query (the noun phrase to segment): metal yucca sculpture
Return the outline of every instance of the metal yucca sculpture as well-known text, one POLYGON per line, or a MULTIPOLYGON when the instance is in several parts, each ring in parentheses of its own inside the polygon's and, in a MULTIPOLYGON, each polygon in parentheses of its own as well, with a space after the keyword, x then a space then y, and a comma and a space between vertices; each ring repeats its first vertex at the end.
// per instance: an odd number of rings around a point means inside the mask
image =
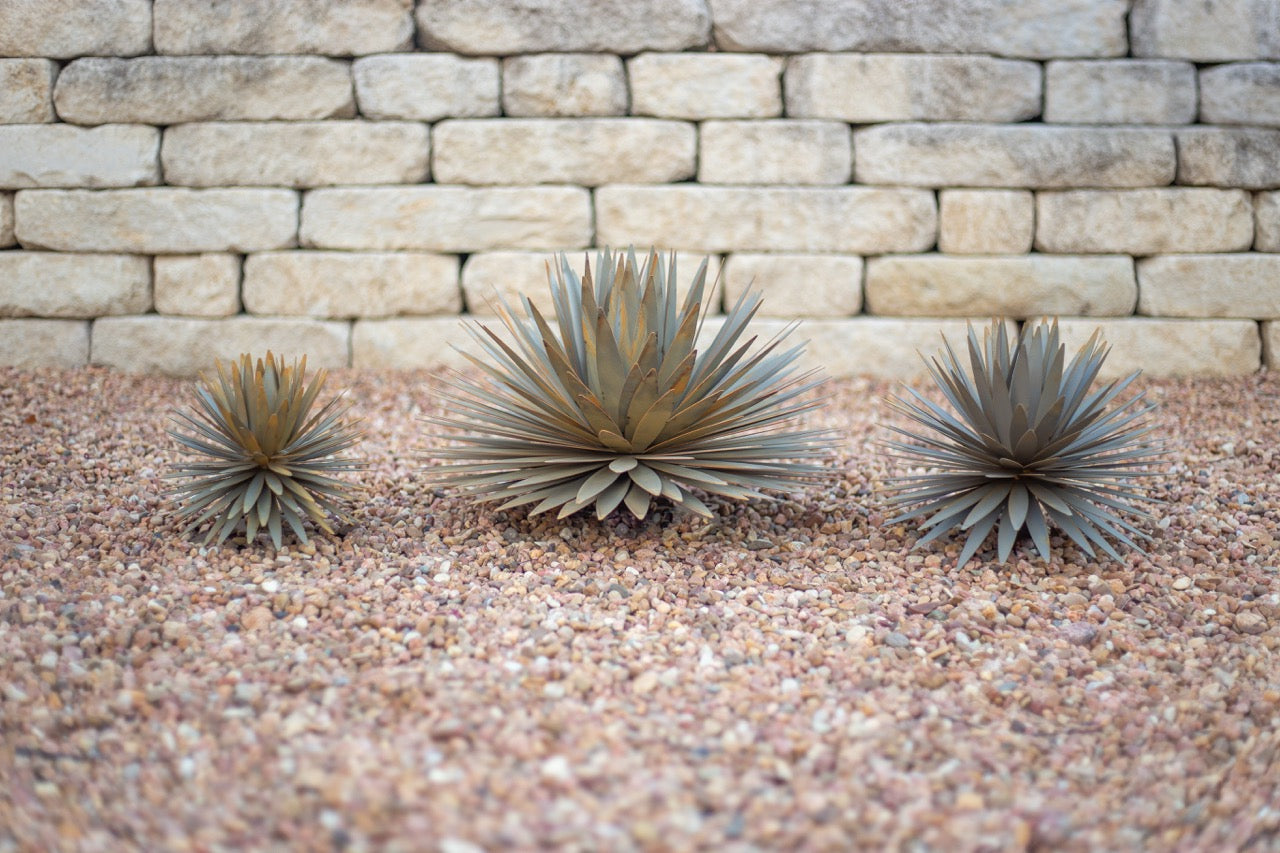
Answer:
POLYGON ((1057 324, 1039 323, 1024 329, 1012 350, 1005 325, 997 320, 980 341, 971 325, 968 334, 968 371, 948 342, 944 358, 928 361, 929 370, 956 413, 950 413, 909 387, 911 398, 893 397, 891 406, 928 430, 925 434, 892 427, 913 442, 888 441, 901 458, 936 469, 931 473, 895 478, 891 505, 908 508, 890 522, 922 518, 922 545, 954 529, 968 532, 957 566, 965 565, 993 529, 997 529, 998 559, 1005 562, 1020 531, 1025 528, 1041 557, 1049 559, 1048 524, 1055 525, 1091 557, 1094 545, 1119 560, 1106 535, 1142 552, 1135 539, 1151 539, 1123 516, 1151 517, 1130 503, 1146 495, 1134 482, 1162 449, 1146 437, 1150 429, 1142 417, 1156 406, 1140 393, 1107 411, 1139 372, 1089 391, 1108 352, 1098 332, 1067 363, 1057 324))
POLYGON ((557 509, 560 519, 592 505, 601 520, 622 505, 642 520, 657 497, 707 517, 712 513, 694 490, 734 498, 762 495, 761 489, 784 489, 824 471, 810 460, 826 454, 816 441, 823 431, 788 431, 799 415, 818 403, 802 396, 818 384, 811 373, 797 373, 794 363, 803 345, 780 349, 789 328, 751 353, 752 340, 738 342, 760 302, 756 294, 742 296, 705 350, 695 349, 707 271, 704 259, 683 302, 677 298, 675 256, 664 271, 662 256, 654 250, 639 264, 633 251, 615 256, 606 249, 579 279, 563 254, 547 270, 556 315, 554 328, 526 296, 521 298, 526 317, 518 319, 504 301, 498 313, 514 340, 514 347, 486 327, 468 328, 490 359, 469 358, 491 381, 459 377, 455 392, 446 395, 458 416, 433 419, 436 424, 465 430, 457 445, 438 451, 453 463, 438 468, 438 477, 480 500, 502 502, 500 509, 533 504, 531 515, 557 509))
POLYGON ((329 534, 333 532, 325 513, 350 521, 338 502, 351 494, 347 484, 331 476, 334 472, 357 470, 363 466, 337 455, 360 440, 360 430, 344 419, 336 396, 312 415, 311 409, 325 381, 326 371, 318 371, 309 384, 304 383, 305 358, 288 366, 268 352, 265 360, 242 355, 239 362, 216 363, 216 382, 202 373, 196 391, 199 406, 194 415, 176 411, 174 421, 195 431, 194 436, 172 429, 167 432, 200 460, 183 463, 165 476, 190 480, 169 490, 178 505, 177 517, 188 521, 184 536, 205 523, 211 523, 204 542, 224 542, 243 520, 247 541, 252 541, 260 528, 267 530, 276 549, 282 545, 282 524, 287 524, 303 544, 308 541, 303 519, 308 517, 329 534))

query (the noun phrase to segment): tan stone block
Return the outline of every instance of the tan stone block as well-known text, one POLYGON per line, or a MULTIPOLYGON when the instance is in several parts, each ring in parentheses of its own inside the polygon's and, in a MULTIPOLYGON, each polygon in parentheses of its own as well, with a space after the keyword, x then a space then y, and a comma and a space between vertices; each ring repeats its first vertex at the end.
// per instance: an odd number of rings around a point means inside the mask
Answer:
POLYGON ((619 116, 627 113, 628 99, 625 71, 621 58, 613 55, 552 53, 506 57, 502 63, 502 93, 503 113, 509 116, 540 117, 619 116))
POLYGON ((1280 126, 1280 63, 1254 62, 1222 65, 1200 70, 1200 120, 1205 123, 1280 126))
POLYGON ((1186 0, 1136 0, 1129 17, 1133 55, 1170 57, 1205 62, 1217 62, 1241 59, 1280 59, 1280 29, 1277 25, 1277 12, 1274 0, 1220 0, 1193 2, 1186 0))
POLYGON ((47 59, 0 59, 0 124, 21 124, 40 123, 56 121, 52 99, 53 82, 57 72, 57 64, 47 59))
POLYGON ((412 0, 237 0, 233 3, 213 4, 199 0, 154 0, 154 35, 156 52, 164 54, 314 54, 344 56, 412 49, 413 40, 412 0))
POLYGON ((1064 60, 1047 63, 1046 71, 1044 120, 1048 122, 1082 124, 1185 124, 1195 121, 1197 105, 1195 65, 1187 62, 1120 59, 1116 60, 1064 60))
MULTIPOLYGON (((1260 252, 1280 252, 1280 191, 1256 193, 1254 199, 1256 224, 1254 249, 1260 252)), ((0 224, 0 236, 4 227, 0 224)))
POLYGON ((1280 318, 1280 255, 1244 253, 1227 255, 1167 255, 1138 261, 1139 300, 1138 313, 1153 316, 1270 319, 1280 318))
POLYGON ((1179 161, 1177 178, 1179 184, 1230 187, 1249 189, 1270 189, 1280 187, 1280 129, 1194 127, 1177 131, 1179 161))
POLYGON ((414 252, 390 253, 357 253, 318 251, 262 252, 245 258, 243 299, 246 311, 256 314, 279 315, 304 315, 328 318, 375 317, 409 314, 425 315, 458 312, 463 305, 459 286, 459 264, 457 256, 414 252))
POLYGON ((0 56, 66 58, 88 55, 129 56, 148 52, 151 48, 152 17, 150 0, 4 0, 0 5, 0 56))
POLYGON ((231 254, 206 253, 195 255, 157 256, 154 261, 154 297, 156 311, 162 314, 211 317, 232 316, 240 311, 240 290, 241 262, 239 256, 231 254))
POLYGON ((13 194, 0 192, 0 248, 11 246, 15 243, 14 224, 13 194))
POLYGON ((375 119, 404 119, 430 121, 451 117, 476 117, 499 115, 499 65, 497 60, 489 58, 467 58, 444 54, 404 54, 365 57, 355 61, 352 68, 356 95, 362 116, 375 119))
POLYGON ((0 366, 24 369, 81 367, 88 362, 90 344, 89 323, 84 321, 43 319, 0 319, 0 366))
POLYGON ((781 75, 783 64, 781 59, 768 56, 706 53, 666 54, 646 53, 628 60, 627 65, 631 91, 631 112, 636 115, 692 119, 725 118, 764 118, 781 116, 782 112, 781 75))
POLYGON ((1078 350, 1098 329, 1111 350, 1098 376, 1104 380, 1126 375, 1138 369, 1147 377, 1228 376, 1253 373, 1261 366, 1261 341, 1257 323, 1249 320, 1194 320, 1142 318, 1104 319, 1063 317, 1059 319, 1061 336, 1069 354, 1078 350))
POLYGON ((1034 233, 1034 200, 1032 192, 1019 190, 957 190, 943 190, 940 194, 940 221, 939 248, 942 252, 957 254, 1023 254, 1031 249, 1034 233))
POLYGON ((1263 362, 1266 368, 1271 371, 1280 369, 1280 321, 1267 321, 1260 324, 1263 354, 1263 362))
POLYGON ((772 120, 768 121, 706 121, 701 124, 698 163, 698 182, 705 184, 774 184, 803 185, 844 184, 850 180, 852 169, 852 151, 850 131, 846 124, 819 120, 772 120))
POLYGON ((1062 253, 1120 252, 1137 256, 1171 252, 1223 252, 1248 250, 1253 240, 1253 210, 1249 193, 1242 190, 1165 188, 1134 190, 1085 190, 1038 193, 1036 247, 1039 251, 1062 253))
POLYGON ((160 179, 156 160, 160 142, 159 132, 156 128, 127 125, 110 125, 92 128, 81 128, 63 124, 0 125, 0 187, 17 189, 35 187, 123 187, 156 184, 160 179))
POLYGON ((458 352, 467 352, 484 359, 483 350, 465 329, 476 321, 461 317, 415 317, 411 318, 359 319, 352 326, 352 367, 364 369, 393 369, 450 368, 458 370, 475 370, 474 366, 458 352))
POLYGON ((42 252, 12 251, 0 253, 0 317, 35 316, 65 318, 87 318, 108 314, 125 314, 145 312, 151 308, 151 271, 147 258, 129 255, 65 254, 42 252))
POLYGON ((758 316, 790 318, 811 317, 827 318, 855 315, 861 310, 863 259, 856 256, 826 255, 733 253, 726 261, 725 284, 725 305, 731 308, 745 293, 753 292, 761 295, 762 303, 758 316))

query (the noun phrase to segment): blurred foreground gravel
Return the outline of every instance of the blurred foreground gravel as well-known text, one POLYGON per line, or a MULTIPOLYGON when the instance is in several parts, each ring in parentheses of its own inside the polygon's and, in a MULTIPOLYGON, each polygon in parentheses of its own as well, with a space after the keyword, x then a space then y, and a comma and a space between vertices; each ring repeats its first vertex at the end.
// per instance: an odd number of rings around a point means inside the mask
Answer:
POLYGON ((892 470, 881 451, 884 384, 834 383, 830 406, 811 420, 843 435, 831 485, 748 505, 719 503, 716 523, 661 512, 644 523, 528 520, 521 514, 492 514, 419 483, 435 386, 427 374, 335 372, 327 389, 347 388, 369 432, 358 452, 372 462, 354 528, 275 552, 266 539, 207 551, 184 539, 163 508, 160 475, 176 457, 164 430, 168 408, 190 401, 190 383, 97 370, 26 372, 0 371, 0 850, 506 850, 841 850, 859 847, 922 850, 1124 849, 1280 850, 1280 377, 1143 383, 1163 405, 1155 418, 1174 448, 1159 485, 1152 555, 1092 562, 1060 537, 1049 566, 1020 546, 1010 564, 953 568, 957 544, 913 553, 913 531, 885 526, 876 491, 892 470))

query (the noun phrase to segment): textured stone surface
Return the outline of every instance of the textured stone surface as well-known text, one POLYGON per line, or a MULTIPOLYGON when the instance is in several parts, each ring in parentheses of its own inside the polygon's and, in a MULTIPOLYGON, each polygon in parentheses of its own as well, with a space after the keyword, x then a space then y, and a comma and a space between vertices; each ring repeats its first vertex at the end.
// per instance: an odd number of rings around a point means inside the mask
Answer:
POLYGON ((1141 370, 1145 376, 1158 377, 1189 376, 1226 376, 1252 373, 1261 366, 1261 344, 1258 324, 1248 320, 1193 320, 1137 318, 1103 320, 1088 318, 1061 318, 1060 324, 1061 337, 1069 352, 1078 350, 1098 328, 1111 349, 1099 377, 1105 379, 1126 375, 1134 370, 1141 370))
POLYGON ((822 51, 981 53, 1030 58, 1116 56, 1126 53, 1125 0, 919 0, 907 4, 899 0, 836 0, 805 4, 801 12, 794 4, 760 2, 756 0, 709 0, 715 24, 714 39, 721 49, 777 52, 822 51))
POLYGON ((17 237, 25 247, 72 251, 116 251, 166 254, 273 249, 291 246, 296 240, 298 197, 293 191, 274 189, 210 189, 154 188, 95 192, 84 190, 26 190, 17 194, 15 208, 17 237))
POLYGON ((403 314, 423 315, 459 312, 462 305, 456 256, 413 252, 397 253, 359 253, 311 251, 257 253, 246 258, 242 291, 246 311, 258 314, 281 315, 305 315, 330 318, 391 316, 403 314))
POLYGON ((353 116, 354 110, 349 63, 318 57, 144 57, 135 59, 94 58, 74 60, 60 72, 54 91, 54 104, 62 120, 80 124, 131 122, 160 125, 219 120, 304 120, 353 116))
POLYGON ((0 188, 63 187, 123 187, 156 184, 159 179, 157 153, 160 143, 159 131, 151 127, 124 125, 83 128, 60 124, 38 124, 34 125, 0 125, 0 188))
POLYGON ((545 51, 637 53, 646 50, 677 51, 707 45, 710 37, 710 19, 705 0, 594 0, 588 10, 562 0, 524 0, 515 4, 506 0, 427 0, 418 5, 419 43, 425 48, 469 54, 507 55, 545 51))
POLYGON ((1046 122, 1084 124, 1183 124, 1195 121, 1197 106, 1196 74, 1194 65, 1188 62, 1122 59, 1089 61, 1069 60, 1049 62, 1045 70, 1045 97, 1044 118, 1046 122))
POLYGON ((471 184, 569 183, 592 187, 606 183, 639 183, 680 181, 694 176, 697 145, 695 128, 686 122, 626 118, 457 120, 441 122, 434 127, 433 173, 438 184, 471 184))
POLYGON ((584 247, 591 241, 591 211, 589 191, 574 187, 518 188, 407 187, 403 188, 347 188, 314 190, 305 197, 301 219, 302 245, 324 248, 355 249, 417 249, 453 252, 469 252, 508 248, 584 247))
POLYGON ((89 323, 85 321, 45 319, 0 319, 0 366, 28 369, 81 367, 89 361, 89 323))
POLYGON ((552 53, 509 57, 502 62, 502 96, 503 112, 509 116, 540 117, 625 115, 627 111, 628 97, 625 71, 621 58, 613 55, 552 53))
POLYGON ((855 180, 861 183, 928 186, 1017 187, 1121 187, 1170 184, 1176 169, 1174 144, 1169 132, 1151 129, 1100 128, 909 123, 871 127, 855 131, 855 180))
POLYGON ((745 292, 758 292, 763 300, 758 316, 791 318, 804 317, 837 317, 857 314, 861 310, 863 259, 857 256, 735 253, 727 258, 725 273, 725 303, 731 307, 745 292))
POLYGON ((1280 63, 1253 62, 1222 65, 1200 71, 1200 120, 1206 123, 1280 126, 1280 63))
POLYGON ((1280 321, 1267 321, 1260 324, 1260 329, 1262 338, 1263 360, 1268 370, 1280 369, 1280 321))
POLYGON ((262 353, 269 349, 289 360, 306 356, 308 369, 348 367, 349 323, 296 318, 231 317, 220 319, 202 319, 151 315, 101 318, 93 323, 91 363, 136 372, 191 376, 208 369, 216 362, 236 359, 243 353, 262 353))
POLYGON ((15 243, 14 224, 13 194, 0 192, 0 248, 7 247, 15 243))
POLYGON ((240 291, 241 261, 238 255, 218 253, 205 253, 196 255, 157 256, 154 261, 154 301, 156 311, 162 314, 213 317, 230 316, 240 311, 240 291))
POLYGON ((1177 131, 1179 159, 1177 181, 1182 184, 1259 189, 1280 188, 1280 130, 1265 129, 1196 127, 1177 131))
POLYGON ((712 184, 845 184, 850 179, 852 170, 852 144, 848 125, 838 122, 804 119, 767 121, 705 121, 699 129, 698 182, 712 184))
POLYGON ((1226 252, 1247 250, 1253 243, 1253 204, 1247 191, 1191 188, 1164 188, 1160 189, 1044 192, 1037 196, 1036 247, 1039 251, 1067 253, 1120 252, 1141 256, 1170 252, 1226 252))
POLYGON ((62 58, 90 55, 129 56, 147 52, 151 46, 152 17, 150 0, 4 0, 0 5, 0 56, 18 57, 27 56, 62 58))
POLYGON ((497 115, 499 111, 499 65, 496 59, 472 59, 443 54, 409 55, 368 56, 354 61, 352 68, 356 96, 362 116, 378 119, 407 119, 433 121, 448 117, 480 117, 497 115))
POLYGON ((1032 245, 1035 227, 1033 194, 1029 191, 1013 190, 956 190, 942 190, 940 197, 939 249, 943 252, 961 254, 1018 254, 1028 252, 1032 245))
POLYGON ((449 367, 460 370, 476 368, 460 354, 460 350, 482 358, 483 351, 466 331, 466 324, 474 321, 459 317, 362 319, 354 322, 352 332, 352 367, 366 369, 404 369, 449 367))
POLYGON ((763 118, 780 116, 782 112, 781 77, 783 62, 777 57, 718 54, 650 54, 635 56, 627 62, 631 93, 631 113, 638 115, 694 119, 719 118, 763 118))
POLYGON ((1136 0, 1130 15, 1130 25, 1133 55, 1170 57, 1205 62, 1226 61, 1236 59, 1280 59, 1280 16, 1274 0, 1136 0))
POLYGON ((57 64, 47 59, 0 58, 0 124, 42 123, 56 120, 52 99, 53 82, 57 71, 57 64))
MULTIPOLYGON (((1255 194, 1255 250, 1262 252, 1280 252, 1280 192, 1264 192, 1255 194)), ((3 244, 3 228, 0 224, 0 245, 3 244)))
POLYGON ((0 317, 35 316, 66 318, 89 318, 101 315, 146 312, 151 306, 151 274, 149 261, 143 257, 124 255, 70 254, 17 251, 0 253, 0 317))
POLYGON ((426 179, 429 171, 429 131, 425 124, 402 122, 335 121, 275 123, 192 123, 166 129, 161 156, 166 183, 187 186, 273 186, 310 187, 343 184, 417 183, 426 179))
POLYGON ((866 277, 866 303, 869 314, 921 316, 1000 316, 1024 318, 1041 314, 1100 316, 1131 314, 1138 297, 1132 259, 1124 256, 1056 257, 1035 255, 1015 257, 955 257, 935 255, 872 258, 868 262, 866 277))
POLYGON ((1139 296, 1138 313, 1152 316, 1280 319, 1280 255, 1252 253, 1229 255, 1169 255, 1145 259, 1138 263, 1139 296))
POLYGON ((1024 121, 1040 114, 1041 66, 1032 62, 980 57, 895 54, 808 54, 790 58, 784 77, 787 115, 797 117, 829 118, 858 123, 907 120, 1024 121))
POLYGON ((333 56, 344 56, 412 49, 413 39, 412 0, 238 0, 228 3, 211 3, 206 0, 154 0, 154 36, 156 52, 164 54, 286 54, 312 53, 333 56))
POLYGON ((932 193, 922 190, 863 188, 779 188, 610 186, 596 190, 597 241, 609 245, 663 246, 704 251, 755 250, 759 251, 838 252, 858 254, 920 251, 933 245, 936 227, 936 211, 932 193))

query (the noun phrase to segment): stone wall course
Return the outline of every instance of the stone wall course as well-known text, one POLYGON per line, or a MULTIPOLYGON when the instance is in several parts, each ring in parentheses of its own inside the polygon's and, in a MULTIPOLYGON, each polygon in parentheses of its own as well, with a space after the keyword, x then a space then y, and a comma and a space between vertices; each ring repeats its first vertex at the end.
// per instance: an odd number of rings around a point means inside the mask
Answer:
POLYGON ((744 293, 755 292, 761 296, 762 304, 757 317, 799 318, 803 317, 826 318, 852 316, 861 311, 863 259, 857 256, 831 255, 734 253, 728 257, 725 267, 725 304, 731 308, 744 293))
POLYGON ((0 192, 0 248, 5 248, 14 245, 16 238, 14 232, 14 221, 13 194, 0 192))
POLYGON ((193 255, 162 255, 155 258, 153 264, 153 291, 155 310, 161 314, 203 317, 222 317, 237 314, 241 308, 240 292, 241 260, 239 255, 222 253, 204 253, 193 255))
POLYGON ((646 53, 627 60, 627 69, 631 94, 631 112, 636 115, 684 119, 772 118, 783 114, 781 79, 783 60, 772 56, 707 53, 666 54, 646 53))
POLYGON ((1056 253, 1124 253, 1139 256, 1171 252, 1237 252, 1249 249, 1253 242, 1253 202, 1248 191, 1201 188, 1163 188, 1157 189, 1042 192, 1037 195, 1036 249, 1056 253))
POLYGON ((1167 60, 1118 60, 1064 60, 1048 62, 1045 68, 1045 96, 1044 121, 1054 123, 1093 124, 1186 124, 1195 121, 1197 109, 1196 69, 1192 63, 1167 60))
POLYGON ((90 322, 84 321, 49 319, 0 319, 0 366, 24 369, 83 367, 88 362, 90 342, 89 335, 90 322))
POLYGON ((502 62, 502 102, 504 115, 520 117, 558 117, 621 116, 627 113, 629 100, 624 63, 619 56, 604 54, 571 54, 553 53, 507 57, 502 62))
POLYGON ((82 56, 131 56, 149 52, 152 44, 152 5, 150 0, 4 0, 0 5, 0 57, 44 57, 60 59, 82 56))
POLYGON ((1105 319, 1061 317, 1059 321, 1061 340, 1070 352, 1078 350, 1097 329, 1111 349, 1098 377, 1104 380, 1125 376, 1135 370, 1141 370, 1146 377, 1230 376, 1254 373, 1261 365, 1261 343, 1258 323, 1250 320, 1194 320, 1143 318, 1105 319))
POLYGON ((1280 59, 1280 17, 1274 0, 1135 0, 1129 18, 1133 56, 1169 57, 1204 62, 1257 59, 1280 59))
POLYGON ((47 59, 31 58, 0 58, 0 124, 25 124, 51 122, 56 120, 52 99, 53 86, 58 67, 56 63, 47 59))
POLYGON ((351 334, 352 367, 363 369, 393 369, 448 368, 459 370, 475 370, 474 365, 463 356, 464 352, 483 358, 483 351, 467 331, 471 319, 459 317, 398 317, 381 319, 361 319, 354 322, 351 334))
MULTIPOLYGON (((1261 252, 1280 252, 1280 192, 1260 192, 1254 196, 1255 216, 1255 250, 1261 252)), ((4 229, 0 226, 0 236, 4 229)), ((0 238, 0 244, 4 243, 0 238)))
POLYGON ((69 254, 50 252, 0 251, 0 317, 92 318, 101 315, 139 313, 150 309, 152 302, 150 265, 147 258, 129 255, 69 254))
POLYGON ((1280 254, 1241 253, 1229 255, 1194 254, 1166 255, 1138 261, 1139 300, 1138 312, 1143 315, 1194 318, 1231 318, 1280 319, 1280 254))
POLYGON ((1194 127, 1177 130, 1178 164, 1177 182, 1188 185, 1228 187, 1260 190, 1280 187, 1280 129, 1194 127))
POLYGON ((950 254, 1023 254, 1031 250, 1035 229, 1034 195, 1026 190, 949 189, 939 192, 939 251, 950 254))
POLYGON ((17 189, 40 187, 73 187, 94 188, 144 186, 159 183, 160 173, 157 158, 161 136, 156 128, 134 125, 107 125, 85 128, 62 124, 33 124, 29 125, 0 125, 0 188, 17 189))
POLYGON ((332 56, 349 56, 412 49, 414 32, 412 14, 413 0, 236 0, 230 3, 210 3, 205 0, 155 0, 153 9, 155 50, 162 54, 316 54, 332 56))
MULTIPOLYGON (((1200 120, 1206 123, 1236 125, 1259 125, 1280 127, 1280 62, 1252 62, 1228 64, 1202 69, 1199 76, 1200 92, 1200 120)), ((1280 10, 1277 10, 1277 26, 1280 26, 1280 10)))
POLYGON ((703 184, 747 184, 836 185, 848 183, 852 173, 853 155, 849 126, 839 122, 801 119, 757 121, 708 120, 700 124, 697 181, 703 184))
POLYGON ((404 54, 373 56, 357 59, 352 65, 352 76, 361 115, 374 119, 399 119, 433 121, 449 117, 485 117, 499 115, 500 69, 498 60, 490 58, 467 58, 446 54, 404 54))
POLYGON ((367 253, 320 251, 256 252, 245 259, 242 296, 246 312, 267 315, 302 315, 325 318, 378 317, 407 314, 424 315, 457 313, 463 307, 459 283, 459 262, 456 256, 417 252, 367 253))
POLYGON ((1262 339, 1263 361, 1265 367, 1269 370, 1280 369, 1280 321, 1266 321, 1259 324, 1262 339))

